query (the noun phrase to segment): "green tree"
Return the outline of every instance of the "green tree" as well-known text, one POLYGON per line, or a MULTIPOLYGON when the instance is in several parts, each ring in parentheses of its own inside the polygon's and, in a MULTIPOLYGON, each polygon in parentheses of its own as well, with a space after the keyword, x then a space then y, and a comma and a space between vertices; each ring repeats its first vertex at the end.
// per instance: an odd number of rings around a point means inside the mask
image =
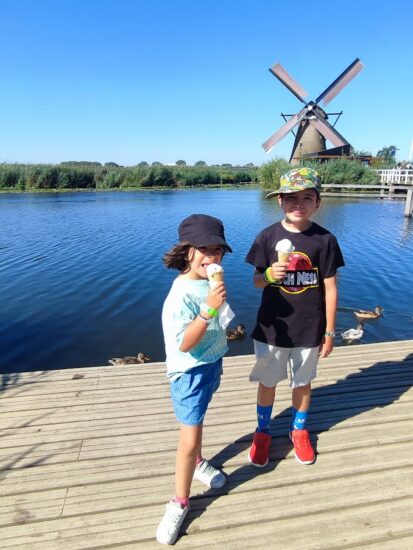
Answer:
POLYGON ((395 160, 396 155, 396 151, 398 150, 395 145, 390 145, 392 146, 384 147, 377 153, 377 157, 383 158, 387 160, 395 160))
POLYGON ((176 182, 173 170, 169 167, 164 166, 160 167, 156 167, 153 171, 154 175, 154 185, 159 186, 174 186, 176 182))
POLYGON ((396 157, 395 159, 397 149, 395 145, 390 145, 392 146, 384 147, 378 151, 376 157, 376 161, 374 164, 376 168, 381 169, 386 169, 393 168, 396 164, 396 157))
POLYGON ((250 173, 244 170, 240 170, 235 173, 234 181, 237 183, 242 183, 251 182, 251 178, 252 180, 250 173))
POLYGON ((206 166, 206 162, 201 160, 199 162, 198 160, 195 164, 195 166, 206 166))
POLYGON ((179 160, 174 163, 178 166, 186 166, 187 164, 185 160, 179 160))

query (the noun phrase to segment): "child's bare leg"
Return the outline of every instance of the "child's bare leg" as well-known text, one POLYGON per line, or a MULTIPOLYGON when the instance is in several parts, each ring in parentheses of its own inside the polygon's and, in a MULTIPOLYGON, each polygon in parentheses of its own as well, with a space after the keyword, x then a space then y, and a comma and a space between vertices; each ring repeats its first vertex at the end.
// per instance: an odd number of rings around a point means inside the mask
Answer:
POLYGON ((308 385, 293 388, 292 393, 292 404, 295 409, 299 411, 306 411, 309 409, 311 396, 311 384, 306 384, 308 385))
POLYGON ((275 387, 267 387, 260 383, 258 385, 257 401, 258 405, 264 406, 266 407, 268 406, 272 406, 274 401, 275 395, 275 387))
POLYGON ((202 424, 194 426, 180 424, 180 433, 176 459, 176 496, 183 498, 189 497, 191 485, 196 464, 197 457, 201 455, 202 437, 202 424))

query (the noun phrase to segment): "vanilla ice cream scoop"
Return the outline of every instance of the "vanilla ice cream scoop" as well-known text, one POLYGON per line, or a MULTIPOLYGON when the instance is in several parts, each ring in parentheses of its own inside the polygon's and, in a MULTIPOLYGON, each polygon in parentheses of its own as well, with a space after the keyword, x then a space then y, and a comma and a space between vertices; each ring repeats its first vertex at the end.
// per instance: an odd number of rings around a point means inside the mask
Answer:
POLYGON ((278 261, 281 262, 288 262, 290 254, 295 250, 295 247, 294 247, 289 239, 282 239, 277 243, 275 248, 278 253, 278 261))
POLYGON ((276 245, 276 251, 281 251, 286 252, 290 254, 295 250, 295 247, 294 247, 289 239, 281 239, 276 245))
POLYGON ((217 264, 209 264, 206 268, 207 275, 210 283, 211 288, 212 287, 218 283, 223 281, 224 279, 223 277, 224 271, 221 265, 217 264))

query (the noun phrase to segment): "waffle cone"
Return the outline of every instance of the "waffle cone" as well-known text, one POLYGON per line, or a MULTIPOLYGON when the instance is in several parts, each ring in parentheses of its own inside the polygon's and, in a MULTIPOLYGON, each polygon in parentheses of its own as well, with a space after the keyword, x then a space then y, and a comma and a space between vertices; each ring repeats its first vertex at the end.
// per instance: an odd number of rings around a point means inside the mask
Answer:
POLYGON ((224 279, 224 272, 222 271, 220 271, 213 274, 209 277, 209 281, 212 282, 219 283, 217 282, 222 282, 224 279))
POLYGON ((290 254, 289 252, 282 251, 278 251, 278 261, 284 263, 288 263, 290 254))

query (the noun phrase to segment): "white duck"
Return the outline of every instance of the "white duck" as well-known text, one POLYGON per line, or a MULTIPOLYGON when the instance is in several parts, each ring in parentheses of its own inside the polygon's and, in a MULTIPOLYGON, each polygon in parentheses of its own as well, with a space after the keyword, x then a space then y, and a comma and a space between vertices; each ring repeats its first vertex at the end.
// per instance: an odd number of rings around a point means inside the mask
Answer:
POLYGON ((359 323, 356 329, 352 328, 340 334, 345 341, 350 342, 361 339, 363 335, 364 331, 364 325, 363 323, 359 323))

